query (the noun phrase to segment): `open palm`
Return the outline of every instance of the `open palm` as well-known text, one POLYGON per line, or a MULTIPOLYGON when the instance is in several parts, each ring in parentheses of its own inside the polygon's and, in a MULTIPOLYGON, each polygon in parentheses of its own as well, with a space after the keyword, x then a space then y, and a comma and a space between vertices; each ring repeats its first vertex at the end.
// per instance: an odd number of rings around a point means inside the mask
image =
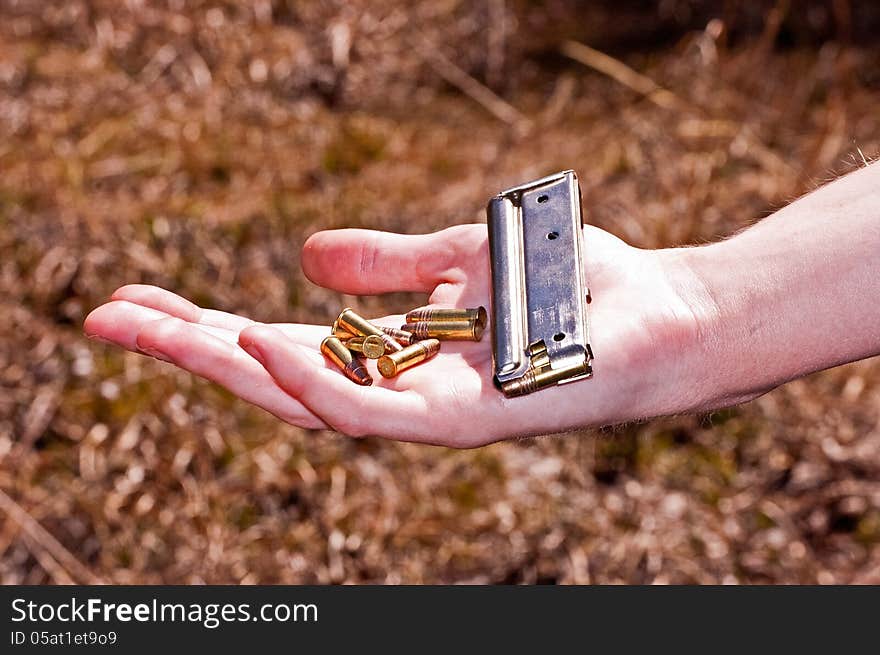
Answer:
MULTIPOLYGON (((371 435, 461 447, 479 446, 509 437, 550 433, 678 411, 682 402, 675 378, 687 373, 684 352, 699 332, 695 285, 676 250, 647 251, 633 248, 600 229, 585 227, 587 275, 594 301, 590 306, 595 377, 591 379, 508 400, 493 386, 490 342, 444 342, 439 356, 388 381, 369 363, 375 384, 365 388, 349 382, 317 349, 330 327, 298 324, 262 324, 241 316, 198 307, 168 291, 153 286, 131 285, 116 290, 111 301, 94 310, 84 322, 87 334, 170 362, 217 383, 288 422, 306 428, 330 428, 354 436, 371 435)), ((488 306, 490 277, 486 225, 464 225, 427 235, 404 235, 351 229, 321 232, 308 239, 302 256, 305 273, 314 283, 350 294, 377 294, 399 291, 426 292, 431 306, 463 307, 488 306)), ((377 325, 400 326, 402 316, 376 318, 377 325)))

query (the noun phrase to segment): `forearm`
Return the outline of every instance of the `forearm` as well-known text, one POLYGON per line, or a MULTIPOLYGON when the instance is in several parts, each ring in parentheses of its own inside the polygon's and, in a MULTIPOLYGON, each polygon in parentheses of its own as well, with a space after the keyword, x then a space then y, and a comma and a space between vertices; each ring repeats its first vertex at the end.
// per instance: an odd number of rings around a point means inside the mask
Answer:
POLYGON ((747 400, 804 374, 880 354, 880 165, 874 164, 840 179, 804 197, 738 235, 721 243, 678 251, 703 288, 694 291, 701 323, 696 351, 701 364, 694 368, 708 392, 707 405, 722 406, 747 400))

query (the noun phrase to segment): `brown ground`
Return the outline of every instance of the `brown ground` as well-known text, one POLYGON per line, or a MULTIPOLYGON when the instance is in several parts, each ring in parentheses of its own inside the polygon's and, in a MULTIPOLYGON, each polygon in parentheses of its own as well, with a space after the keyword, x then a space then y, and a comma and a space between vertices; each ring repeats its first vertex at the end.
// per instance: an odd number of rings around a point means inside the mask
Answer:
POLYGON ((368 314, 404 310, 422 299, 408 295, 356 300, 313 287, 301 274, 297 255, 306 236, 320 228, 356 225, 414 233, 480 219, 487 196, 503 187, 569 166, 581 174, 588 220, 640 246, 656 247, 716 239, 748 224, 823 181, 880 153, 880 50, 869 37, 879 12, 860 2, 773 3, 656 3, 602 3, 514 2, 299 3, 200 3, 180 13, 159 2, 133 13, 118 2, 0 2, 0 510, 0 582, 320 582, 880 582, 880 362, 870 361, 811 376, 744 406, 707 416, 672 418, 602 432, 525 441, 464 452, 298 430, 169 365, 87 342, 79 330, 85 314, 126 281, 161 284, 198 302, 270 321, 328 321, 342 304, 354 303, 368 314), (558 53, 561 41, 571 37, 600 47, 676 94, 646 97, 558 53), (517 108, 495 114, 463 93, 437 51, 517 108))

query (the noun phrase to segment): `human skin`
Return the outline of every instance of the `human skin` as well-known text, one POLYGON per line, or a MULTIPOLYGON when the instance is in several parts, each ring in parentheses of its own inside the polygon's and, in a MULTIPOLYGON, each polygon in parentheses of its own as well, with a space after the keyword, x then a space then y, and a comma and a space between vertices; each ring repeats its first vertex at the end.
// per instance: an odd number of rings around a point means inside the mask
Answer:
MULTIPOLYGON (((510 438, 561 432, 669 414, 706 411, 747 401, 806 373, 880 354, 880 166, 874 163, 804 197, 732 238, 702 247, 640 250, 597 228, 585 226, 585 266, 593 301, 590 306, 591 344, 595 354, 593 378, 508 400, 492 384, 491 343, 445 342, 438 357, 386 381, 369 361, 375 384, 365 388, 349 382, 317 349, 330 326, 258 323, 244 317, 199 307, 168 291, 147 285, 125 285, 85 319, 86 335, 170 362, 214 382, 292 424, 311 429, 332 429, 353 436, 369 435, 457 447, 475 447, 510 438)), ((346 293, 366 295, 402 291, 427 293, 429 306, 489 306, 489 272, 486 225, 462 225, 422 236, 349 229, 319 232, 306 241, 302 258, 304 272, 314 283, 346 293)), ((403 317, 385 316, 375 322, 398 327, 403 317)))

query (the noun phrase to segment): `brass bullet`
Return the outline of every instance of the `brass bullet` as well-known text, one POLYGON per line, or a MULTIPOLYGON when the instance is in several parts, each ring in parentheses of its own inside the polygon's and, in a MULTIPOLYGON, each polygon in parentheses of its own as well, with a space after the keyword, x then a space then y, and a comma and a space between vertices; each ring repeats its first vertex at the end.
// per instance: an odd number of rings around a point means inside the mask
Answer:
POLYGON ((440 349, 440 341, 436 339, 428 339, 414 343, 397 352, 380 357, 377 363, 381 375, 386 378, 391 378, 410 367, 434 357, 440 349))
POLYGON ((585 363, 553 370, 548 364, 540 368, 532 367, 521 377, 501 384, 502 392, 509 398, 525 395, 550 386, 554 386, 559 382, 573 376, 591 373, 591 367, 585 363))
POLYGON ((382 333, 380 329, 359 315, 350 308, 345 308, 339 315, 334 325, 358 336, 365 336, 382 333))
POLYGON ((365 386, 371 385, 373 380, 363 363, 356 357, 352 353, 337 337, 329 336, 322 341, 320 347, 321 352, 339 368, 340 368, 347 377, 356 383, 365 386))
POLYGON ((339 327, 358 336, 365 336, 376 335, 380 336, 385 344, 386 351, 395 352, 404 348, 392 338, 384 333, 381 329, 359 315, 350 308, 345 308, 340 314, 335 324, 339 327))
POLYGON ((480 324, 484 330, 487 324, 487 313, 485 308, 481 306, 476 308, 461 309, 455 308, 450 309, 444 308, 428 308, 413 310, 406 315, 406 323, 431 322, 447 322, 456 321, 469 322, 474 321, 480 324))
POLYGON ((410 332, 418 339, 435 338, 442 340, 480 341, 484 331, 485 325, 474 319, 467 321, 424 321, 413 323, 407 323, 400 328, 410 332))
POLYGON ((539 342, 531 345, 528 350, 530 355, 531 363, 531 369, 540 370, 550 366, 550 358, 543 340, 539 342))
POLYGON ((386 334, 404 346, 410 345, 418 340, 413 333, 403 330, 391 327, 380 326, 380 329, 386 334))
POLYGON ((331 334, 336 337, 343 341, 346 341, 359 335, 357 335, 339 326, 338 319, 333 324, 331 331, 331 334))
POLYGON ((377 359, 386 353, 386 349, 385 344, 382 338, 377 335, 370 335, 368 336, 356 336, 344 341, 345 346, 352 351, 364 354, 368 359, 377 359))

